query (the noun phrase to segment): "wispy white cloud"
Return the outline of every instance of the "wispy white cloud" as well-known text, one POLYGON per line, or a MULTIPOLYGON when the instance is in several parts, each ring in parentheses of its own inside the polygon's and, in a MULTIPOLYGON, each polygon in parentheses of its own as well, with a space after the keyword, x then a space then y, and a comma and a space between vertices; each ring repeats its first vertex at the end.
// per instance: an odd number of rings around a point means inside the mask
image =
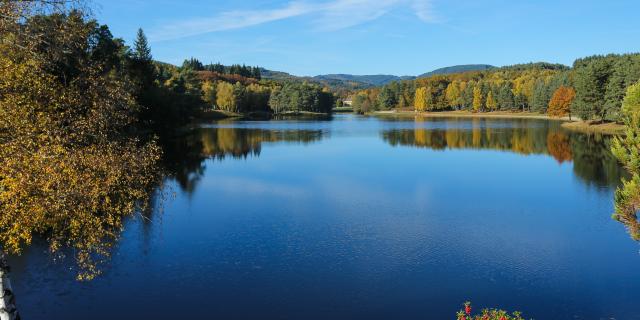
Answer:
POLYGON ((185 21, 166 24, 150 34, 150 38, 154 41, 168 40, 209 33, 244 28, 285 19, 308 15, 314 16, 311 20, 317 30, 324 31, 335 31, 354 26, 377 19, 386 14, 397 7, 404 6, 411 8, 417 17, 425 22, 435 22, 436 18, 433 12, 431 0, 333 0, 317 3, 300 0, 291 1, 281 8, 261 10, 248 10, 228 11, 212 17, 204 18, 196 18, 185 21))
POLYGON ((434 12, 433 7, 433 3, 429 0, 416 0, 412 2, 412 7, 415 13, 419 18, 425 22, 432 23, 438 21, 438 19, 434 12))

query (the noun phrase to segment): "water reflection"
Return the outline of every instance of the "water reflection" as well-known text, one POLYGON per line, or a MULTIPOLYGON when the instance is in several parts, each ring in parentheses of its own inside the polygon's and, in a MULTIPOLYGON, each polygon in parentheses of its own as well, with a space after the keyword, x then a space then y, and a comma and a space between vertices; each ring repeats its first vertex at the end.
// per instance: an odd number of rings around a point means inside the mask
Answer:
MULTIPOLYGON (((423 319, 425 314, 446 319, 465 298, 522 310, 539 318, 633 318, 633 301, 637 301, 636 248, 618 224, 609 220, 612 185, 617 185, 622 173, 610 153, 608 137, 577 134, 563 130, 557 122, 521 120, 446 119, 387 121, 364 117, 338 116, 331 122, 291 121, 226 121, 186 130, 175 136, 162 138, 167 185, 176 186, 176 197, 166 202, 162 216, 155 209, 142 212, 145 218, 128 221, 111 263, 105 266, 104 276, 88 284, 71 283, 64 264, 47 264, 46 247, 36 245, 14 262, 19 301, 29 318, 82 319, 110 319, 119 313, 143 319, 169 299, 184 308, 167 311, 163 318, 177 317, 198 318, 318 318, 381 319, 390 318, 423 319), (464 152, 438 151, 452 149, 475 151, 464 152), (479 164, 490 170, 475 170, 479 164)), ((636 217, 628 222, 631 231, 637 230, 636 217)), ((148 209, 157 207, 152 199, 148 209)))
POLYGON ((600 135, 587 135, 579 133, 575 133, 562 129, 559 122, 525 120, 479 119, 449 119, 445 120, 445 125, 439 128, 423 128, 421 119, 416 121, 416 128, 410 129, 394 129, 386 130, 381 133, 382 139, 393 146, 410 146, 435 150, 458 149, 470 149, 506 151, 524 155, 542 154, 551 156, 559 163, 574 161, 574 173, 584 183, 598 187, 617 186, 624 172, 610 151, 611 137, 600 135), (504 126, 505 123, 517 123, 512 126, 504 126))
MULTIPOLYGON (((163 139, 164 157, 163 162, 169 177, 176 180, 183 191, 192 194, 206 169, 205 160, 211 159, 221 161, 229 157, 236 159, 245 159, 251 156, 259 157, 264 143, 275 143, 279 142, 307 144, 321 140, 323 136, 323 130, 276 130, 228 127, 199 127, 185 131, 179 136, 163 139)), ((229 121, 219 123, 229 125, 229 121)))

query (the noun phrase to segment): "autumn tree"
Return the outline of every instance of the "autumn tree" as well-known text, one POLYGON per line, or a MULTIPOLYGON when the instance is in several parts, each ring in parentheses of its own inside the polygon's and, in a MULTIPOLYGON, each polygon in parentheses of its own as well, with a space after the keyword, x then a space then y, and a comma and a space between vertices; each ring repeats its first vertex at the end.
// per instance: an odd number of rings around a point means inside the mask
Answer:
POLYGON ((575 91, 572 87, 560 86, 554 93, 549 104, 547 112, 550 116, 555 117, 563 117, 570 114, 571 110, 571 106, 574 100, 575 96, 575 91))
POLYGON ((428 89, 425 87, 419 87, 421 88, 417 88, 415 93, 414 104, 415 110, 419 112, 423 112, 427 110, 428 106, 428 89))
POLYGON ((557 162, 561 164, 566 161, 572 161, 572 153, 569 139, 564 133, 560 132, 549 132, 547 139, 547 147, 549 154, 555 158, 557 162))
POLYGON ((233 112, 237 112, 237 101, 234 92, 234 86, 226 82, 219 82, 217 86, 216 93, 217 91, 216 100, 216 104, 220 109, 233 112))
POLYGON ((217 102, 216 89, 216 84, 210 81, 206 81, 202 83, 203 100, 211 107, 215 106, 217 102))
POLYGON ((446 91, 446 99, 448 103, 449 106, 452 107, 456 108, 460 106, 461 106, 461 93, 460 84, 457 82, 451 82, 447 88, 446 91))
POLYGON ((78 280, 91 279, 100 273, 99 263, 108 257, 111 247, 123 228, 123 219, 135 213, 141 204, 147 203, 157 176, 156 164, 160 153, 155 144, 132 135, 138 109, 126 78, 120 79, 100 50, 105 47, 99 41, 112 41, 95 21, 89 19, 73 1, 0 1, 0 195, 0 242, 3 253, 19 254, 39 235, 48 241, 50 251, 55 253, 65 247, 73 248, 78 268, 78 280))
POLYGON ((477 85, 473 90, 473 109, 476 113, 477 112, 481 111, 483 108, 483 98, 481 88, 477 85))

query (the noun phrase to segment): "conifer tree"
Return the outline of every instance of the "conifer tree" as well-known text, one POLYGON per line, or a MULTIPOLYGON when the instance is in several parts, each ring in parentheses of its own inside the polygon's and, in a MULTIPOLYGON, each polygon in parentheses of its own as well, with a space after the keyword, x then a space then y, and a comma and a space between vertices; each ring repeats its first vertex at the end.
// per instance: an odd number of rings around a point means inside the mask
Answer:
POLYGON ((489 91, 487 95, 486 102, 486 106, 489 111, 493 111, 497 109, 497 104, 495 100, 494 99, 492 91, 489 91))
POLYGON ((152 60, 151 50, 148 44, 147 38, 143 31, 140 27, 137 32, 136 39, 134 43, 134 50, 133 55, 134 59, 140 61, 151 62, 152 60))
POLYGON ((628 226, 633 238, 640 241, 640 229, 638 225, 637 214, 640 209, 640 99, 640 81, 628 88, 622 107, 622 113, 624 114, 626 127, 627 127, 626 134, 623 138, 615 137, 612 149, 613 153, 629 172, 631 175, 631 180, 623 180, 623 186, 616 191, 615 198, 615 211, 614 218, 628 226))

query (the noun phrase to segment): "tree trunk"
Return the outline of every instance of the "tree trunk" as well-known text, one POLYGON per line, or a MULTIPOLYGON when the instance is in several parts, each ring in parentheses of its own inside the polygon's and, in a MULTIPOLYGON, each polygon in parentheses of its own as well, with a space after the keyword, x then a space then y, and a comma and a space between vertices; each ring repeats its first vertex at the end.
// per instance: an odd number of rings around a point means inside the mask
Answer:
POLYGON ((7 262, 5 254, 2 252, 0 252, 0 320, 20 320, 20 317, 16 308, 15 301, 9 277, 10 273, 10 269, 7 262))

